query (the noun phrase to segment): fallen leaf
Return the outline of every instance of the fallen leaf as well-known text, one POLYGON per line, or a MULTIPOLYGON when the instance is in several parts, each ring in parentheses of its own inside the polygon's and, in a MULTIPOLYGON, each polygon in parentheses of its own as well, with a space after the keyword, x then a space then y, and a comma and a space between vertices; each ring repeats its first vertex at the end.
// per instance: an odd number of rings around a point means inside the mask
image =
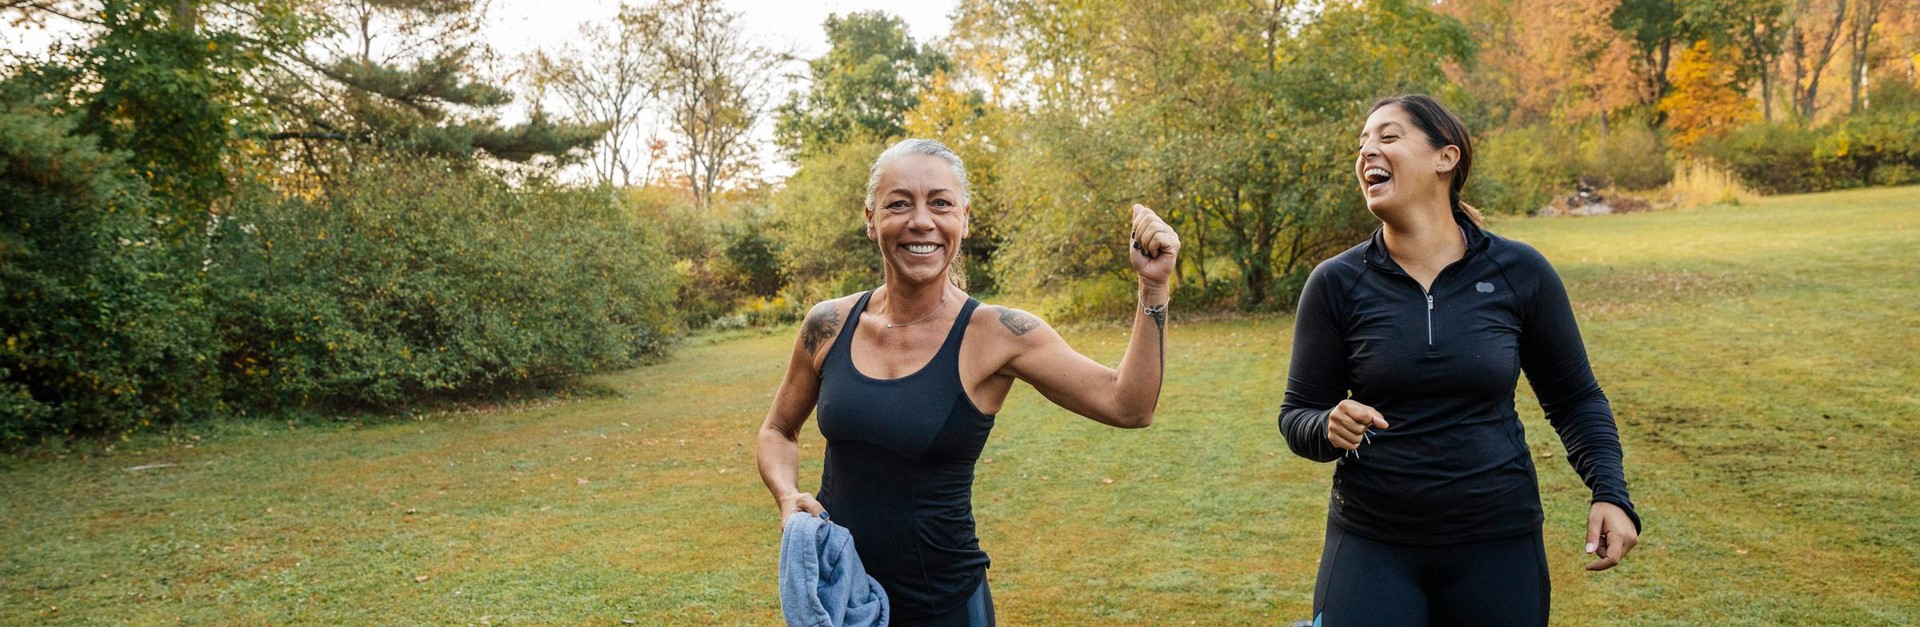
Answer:
POLYGON ((423 583, 429 580, 431 578, 426 575, 422 575, 414 577, 414 581, 417 583, 423 583))
POLYGON ((1745 555, 1749 553, 1749 550, 1744 548, 1736 548, 1734 552, 1738 555, 1745 555))
POLYGON ((1107 484, 1109 485, 1114 483, 1114 480, 1110 478, 1103 478, 1101 481, 1102 484, 1107 484))
POLYGON ((577 485, 581 485, 582 486, 587 485, 590 483, 589 479, 576 477, 575 480, 577 485))

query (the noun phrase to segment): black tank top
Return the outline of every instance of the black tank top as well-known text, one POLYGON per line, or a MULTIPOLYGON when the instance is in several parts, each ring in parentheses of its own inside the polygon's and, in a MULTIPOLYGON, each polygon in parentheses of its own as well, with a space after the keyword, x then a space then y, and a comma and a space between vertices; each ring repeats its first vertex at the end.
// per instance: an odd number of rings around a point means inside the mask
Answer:
POLYGON ((957 369, 961 343, 977 301, 969 297, 940 350, 918 371, 897 379, 877 380, 858 372, 851 360, 851 343, 870 295, 862 293, 822 365, 817 417, 827 444, 819 499, 833 521, 851 530, 861 562, 888 594, 894 619, 905 620, 939 614, 965 602, 983 578, 990 559, 979 547, 971 511, 971 492, 975 466, 992 426, 993 417, 980 412, 966 394, 957 369))

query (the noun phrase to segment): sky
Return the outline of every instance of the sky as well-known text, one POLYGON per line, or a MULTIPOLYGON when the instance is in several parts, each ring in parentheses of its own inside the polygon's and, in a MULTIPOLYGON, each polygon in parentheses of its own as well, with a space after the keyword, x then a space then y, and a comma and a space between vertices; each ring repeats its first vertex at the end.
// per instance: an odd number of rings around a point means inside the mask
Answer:
MULTIPOLYGON (((949 14, 957 8, 958 0, 883 1, 879 0, 724 0, 726 7, 741 13, 745 29, 769 47, 790 50, 805 60, 821 56, 828 48, 822 25, 827 16, 865 10, 882 10, 905 19, 916 42, 927 43, 947 37, 951 29, 949 14)), ((581 22, 611 20, 618 12, 620 0, 491 0, 485 36, 502 58, 515 59, 541 48, 556 48, 576 36, 581 22)), ((0 21, 0 47, 21 52, 42 50, 71 26, 55 18, 48 29, 23 29, 0 21)), ((772 124, 769 119, 756 129, 757 143, 767 148, 762 153, 763 173, 779 179, 791 173, 791 166, 780 161, 772 147, 772 124)), ((502 117, 507 120, 518 118, 518 110, 508 110, 502 117)))

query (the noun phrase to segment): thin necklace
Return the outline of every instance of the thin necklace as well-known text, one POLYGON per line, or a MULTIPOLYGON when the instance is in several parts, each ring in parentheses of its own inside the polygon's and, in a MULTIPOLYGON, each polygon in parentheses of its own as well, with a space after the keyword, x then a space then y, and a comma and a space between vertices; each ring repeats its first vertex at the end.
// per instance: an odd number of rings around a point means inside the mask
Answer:
POLYGON ((885 325, 888 329, 899 327, 907 326, 923 322, 931 318, 942 310, 951 293, 945 293, 938 305, 926 315, 916 320, 909 322, 896 324, 890 322, 885 325))

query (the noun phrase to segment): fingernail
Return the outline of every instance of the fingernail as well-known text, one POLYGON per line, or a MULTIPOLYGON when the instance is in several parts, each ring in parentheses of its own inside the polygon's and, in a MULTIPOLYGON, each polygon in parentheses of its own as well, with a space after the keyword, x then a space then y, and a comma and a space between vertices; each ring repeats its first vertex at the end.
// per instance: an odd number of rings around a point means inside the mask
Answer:
POLYGON ((1587 543, 1585 546, 1585 553, 1593 553, 1597 550, 1597 545, 1593 543, 1587 543))

